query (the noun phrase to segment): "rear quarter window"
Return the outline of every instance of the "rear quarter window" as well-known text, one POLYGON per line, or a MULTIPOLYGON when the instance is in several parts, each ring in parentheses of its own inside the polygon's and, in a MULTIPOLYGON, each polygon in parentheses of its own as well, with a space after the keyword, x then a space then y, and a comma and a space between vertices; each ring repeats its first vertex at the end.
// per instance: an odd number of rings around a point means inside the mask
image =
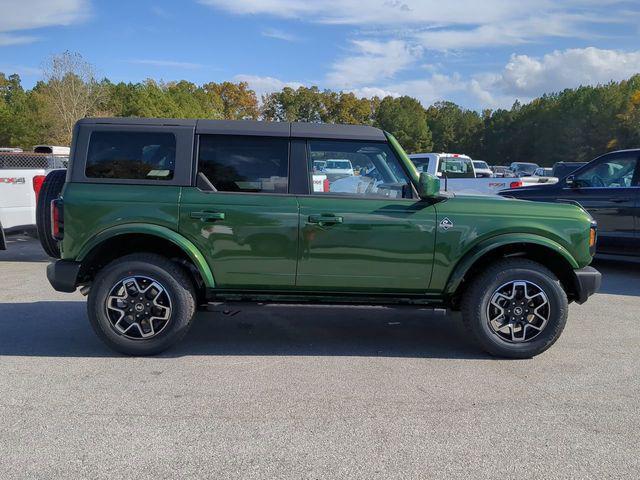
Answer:
POLYGON ((176 156, 176 139, 174 134, 167 132, 96 131, 91 133, 85 171, 86 178, 120 179, 135 180, 172 180, 174 175, 176 156))

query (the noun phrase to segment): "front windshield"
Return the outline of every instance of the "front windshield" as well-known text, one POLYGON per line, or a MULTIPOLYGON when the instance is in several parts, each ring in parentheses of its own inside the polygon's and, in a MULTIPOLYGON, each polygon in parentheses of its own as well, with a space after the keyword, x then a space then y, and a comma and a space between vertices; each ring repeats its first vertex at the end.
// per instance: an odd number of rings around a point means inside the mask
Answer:
POLYGON ((483 161, 473 161, 475 168, 480 169, 489 169, 489 167, 487 163, 483 161))

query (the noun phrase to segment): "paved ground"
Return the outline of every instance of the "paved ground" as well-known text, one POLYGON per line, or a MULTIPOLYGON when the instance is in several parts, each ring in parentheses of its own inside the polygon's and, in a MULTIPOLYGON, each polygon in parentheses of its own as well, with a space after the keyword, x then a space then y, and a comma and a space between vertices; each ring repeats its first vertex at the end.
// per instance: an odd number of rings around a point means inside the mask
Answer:
POLYGON ((297 479, 388 478, 638 478, 640 443, 640 274, 637 266, 609 262, 596 264, 605 274, 602 292, 584 306, 572 305, 568 326, 557 345, 534 360, 512 361, 490 359, 466 340, 457 318, 430 317, 423 312, 399 309, 274 307, 227 316, 217 313, 200 314, 186 341, 164 357, 137 359, 114 355, 97 340, 86 321, 83 296, 54 293, 44 277, 46 260, 34 241, 18 237, 0 255, 0 451, 0 478, 293 478, 297 479))

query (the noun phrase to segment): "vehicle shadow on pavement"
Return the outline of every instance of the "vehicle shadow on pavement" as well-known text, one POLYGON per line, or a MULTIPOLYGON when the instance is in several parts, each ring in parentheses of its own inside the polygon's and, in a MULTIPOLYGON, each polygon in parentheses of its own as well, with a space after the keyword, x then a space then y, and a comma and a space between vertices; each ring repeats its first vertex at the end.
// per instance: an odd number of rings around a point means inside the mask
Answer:
POLYGON ((599 270, 602 274, 602 284, 599 293, 616 295, 633 296, 640 296, 640 261, 628 260, 597 259, 593 261, 593 267, 599 270))
POLYGON ((0 252, 0 262, 48 262, 52 260, 43 250, 38 240, 23 234, 6 236, 7 249, 0 252))
MULTIPOLYGON (((352 356, 474 359, 490 358, 470 342, 457 316, 435 316, 427 311, 404 308, 315 307, 307 306, 264 306, 230 311, 227 315, 219 311, 197 313, 193 326, 185 339, 160 357, 169 358, 197 355, 352 356)), ((31 303, 0 303, 0 355, 13 356, 90 357, 112 357, 120 355, 111 351, 96 337, 87 320, 84 302, 35 302, 31 303)))

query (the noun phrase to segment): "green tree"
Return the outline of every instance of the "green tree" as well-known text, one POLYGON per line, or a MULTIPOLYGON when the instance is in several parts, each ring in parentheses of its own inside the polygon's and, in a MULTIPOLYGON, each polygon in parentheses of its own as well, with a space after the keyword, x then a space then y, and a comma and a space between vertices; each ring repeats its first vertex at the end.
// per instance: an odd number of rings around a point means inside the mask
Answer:
POLYGON ((387 97, 382 100, 376 111, 375 118, 376 125, 394 135, 405 149, 410 153, 431 151, 433 146, 432 137, 431 132, 427 123, 427 113, 418 100, 407 96, 397 98, 387 97))

